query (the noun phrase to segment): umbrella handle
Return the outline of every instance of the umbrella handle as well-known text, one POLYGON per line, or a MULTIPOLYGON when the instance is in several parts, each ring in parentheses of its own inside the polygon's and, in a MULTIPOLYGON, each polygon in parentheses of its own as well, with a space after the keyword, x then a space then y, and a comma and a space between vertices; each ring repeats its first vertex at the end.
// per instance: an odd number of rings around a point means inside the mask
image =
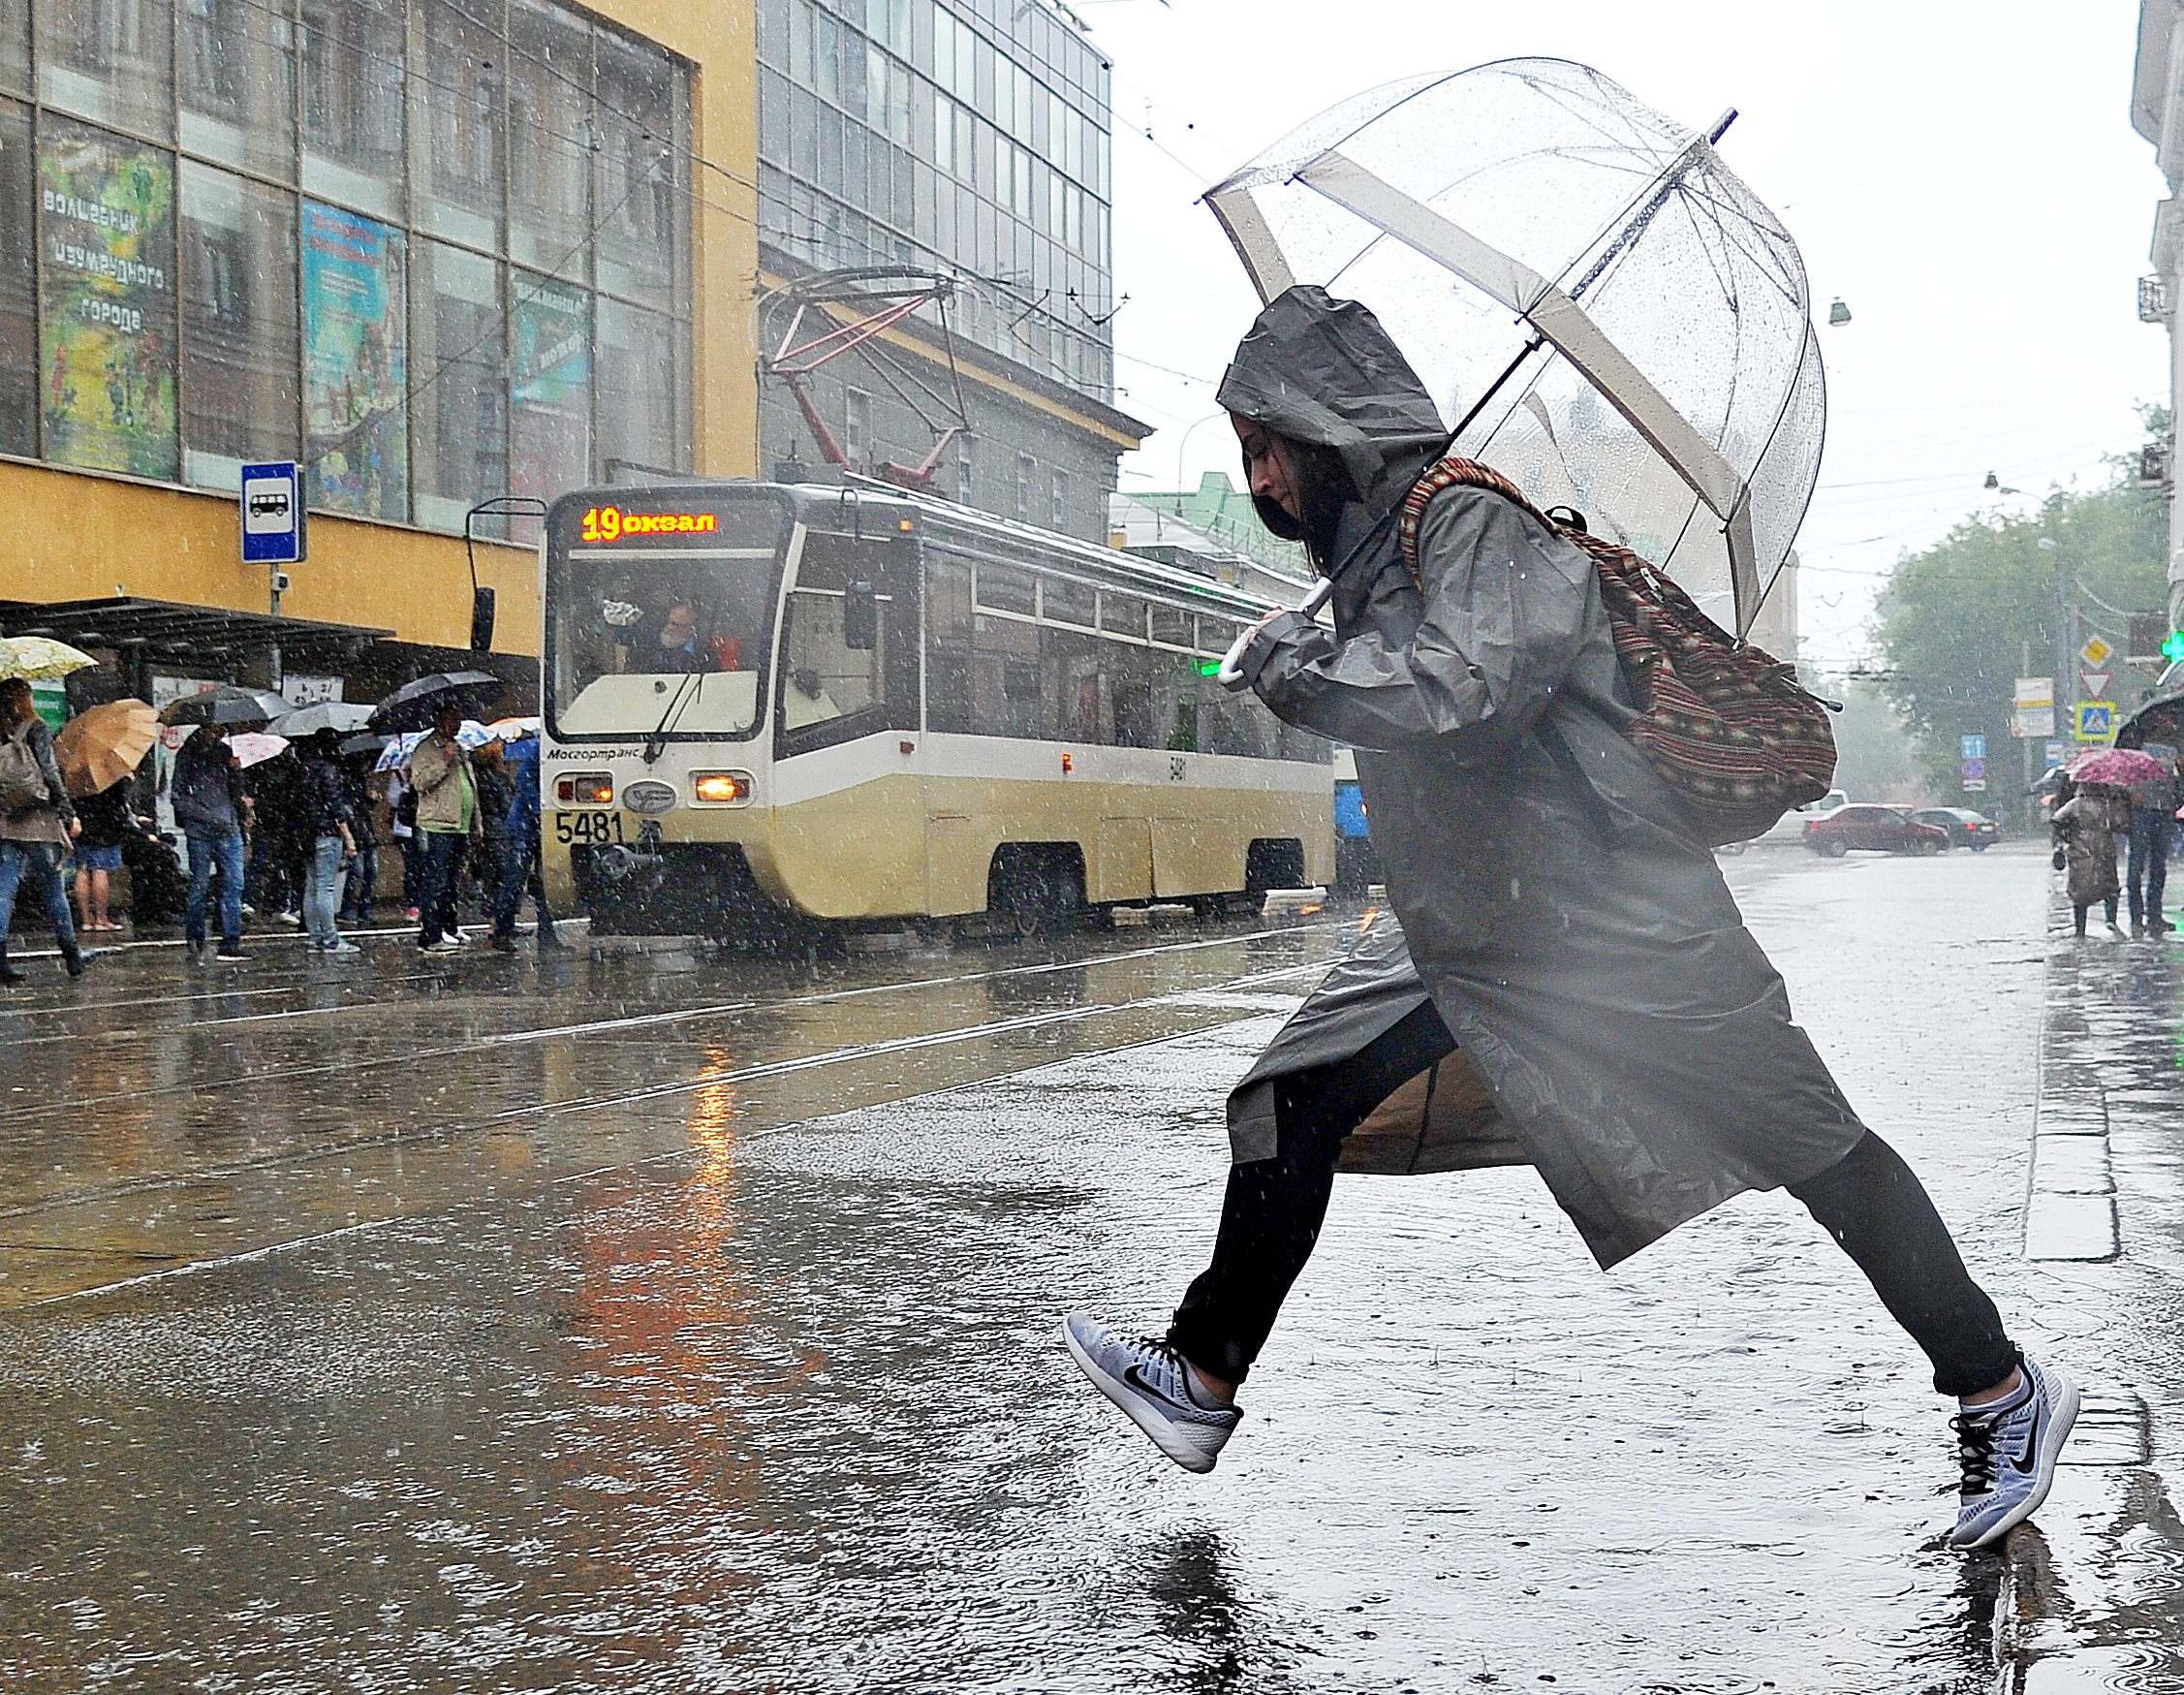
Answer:
MULTIPOLYGON (((1239 635, 1227 651, 1216 674, 1217 679, 1228 690, 1238 691, 1246 685, 1246 679, 1240 670, 1241 657, 1261 626, 1255 623, 1239 635)), ((1295 610, 1297 614, 1310 620, 1326 603, 1335 587, 1333 578, 1326 578, 1320 581, 1295 610)))

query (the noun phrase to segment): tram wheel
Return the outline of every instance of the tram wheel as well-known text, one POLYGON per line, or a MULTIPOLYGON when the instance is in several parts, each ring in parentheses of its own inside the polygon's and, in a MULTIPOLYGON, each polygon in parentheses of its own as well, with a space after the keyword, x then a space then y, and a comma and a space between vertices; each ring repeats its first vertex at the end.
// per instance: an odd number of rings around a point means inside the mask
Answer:
POLYGON ((989 907, 1016 936, 1025 937, 1072 932, 1083 923, 1084 895, 1082 873, 1075 855, 1028 843, 1004 858, 998 854, 990 878, 989 907))

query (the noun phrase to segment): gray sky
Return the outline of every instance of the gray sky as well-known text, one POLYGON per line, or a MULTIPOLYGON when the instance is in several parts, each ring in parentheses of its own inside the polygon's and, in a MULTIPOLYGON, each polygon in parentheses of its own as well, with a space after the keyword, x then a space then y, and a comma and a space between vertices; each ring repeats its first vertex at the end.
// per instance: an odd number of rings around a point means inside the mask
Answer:
POLYGON ((2137 444, 2136 402, 2168 399, 2167 333, 2137 320, 2135 297, 2163 183, 2128 114, 2138 6, 2131 0, 1969 4, 1932 0, 1835 0, 1792 8, 1680 0, 1536 0, 1528 6, 1443 7, 1407 0, 1077 0, 1114 65, 1117 289, 1131 298, 1115 321, 1122 406, 1159 430, 1122 468, 1125 490, 1193 486, 1203 469, 1236 470, 1232 438, 1213 411, 1212 387, 1257 303, 1199 192, 1289 129, 1345 96, 1411 73, 1530 54, 1590 63, 1671 117, 1698 128, 1732 105, 1741 114, 1721 146, 1726 161, 1787 221, 1805 256, 1818 316, 1840 294, 1856 321, 1821 332, 1830 390, 1827 446, 1818 493, 1800 538, 1805 658, 1835 667, 1868 655, 1872 594, 1893 561, 1995 501, 1980 487, 1986 470, 2028 493, 2009 505, 2028 510, 2050 485, 2100 480, 2102 455, 2137 444))

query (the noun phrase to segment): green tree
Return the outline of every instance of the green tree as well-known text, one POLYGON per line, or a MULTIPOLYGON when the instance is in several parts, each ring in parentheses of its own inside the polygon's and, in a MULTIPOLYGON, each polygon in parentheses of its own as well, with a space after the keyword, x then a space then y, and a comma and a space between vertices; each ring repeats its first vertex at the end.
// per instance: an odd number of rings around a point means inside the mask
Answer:
MULTIPOLYGON (((1882 685, 1914 738, 1918 761, 1937 798, 1948 802, 1959 794, 1959 736, 1984 734, 1994 781, 1989 802, 2016 797, 2017 747, 2010 734, 2015 676, 2053 671, 2058 621, 2064 624, 2074 661, 2073 674, 2057 678, 2058 727, 2076 692, 2075 650, 2096 633, 2117 648, 2110 693, 2125 709, 2148 693, 2152 680, 2122 666, 2126 621, 2099 604, 2128 612, 2166 606, 2167 503, 2160 490, 2139 487, 2137 455, 2110 457, 2108 483, 2089 492, 2056 488, 2032 516, 1977 515, 1961 521, 1937 546, 1900 559, 1877 605, 1876 636, 1888 665, 1882 685), (2058 605, 2058 583, 2072 608, 2058 605)), ((2149 438, 2167 441, 2168 414, 2150 407, 2144 413, 2149 438)))

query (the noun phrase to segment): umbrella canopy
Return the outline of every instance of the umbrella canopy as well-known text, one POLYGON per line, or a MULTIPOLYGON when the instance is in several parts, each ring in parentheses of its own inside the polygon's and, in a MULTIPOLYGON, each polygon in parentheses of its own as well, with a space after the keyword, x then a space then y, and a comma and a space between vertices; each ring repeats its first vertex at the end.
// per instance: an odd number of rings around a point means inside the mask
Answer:
POLYGON ((514 716, 495 720, 485 726, 489 739, 511 742, 541 735, 542 721, 538 716, 514 716))
POLYGON ((247 769, 271 759, 286 751, 290 745, 289 740, 281 736, 259 732, 246 732, 231 736, 227 740, 239 768, 247 769))
POLYGON ((54 738, 53 751, 69 794, 78 798, 100 793, 135 771, 158 738, 159 716, 147 703, 130 698, 95 706, 68 721, 54 738))
POLYGON ((324 731, 351 733, 362 730, 368 722, 375 707, 361 703, 322 702, 292 710, 268 724, 269 731, 292 739, 324 731))
POLYGON ((345 757, 370 753, 375 755, 383 751, 391 738, 385 734, 366 732, 346 737, 339 744, 338 752, 345 757))
POLYGON ((491 674, 469 671, 427 675, 402 686, 381 700, 369 720, 373 728, 399 733, 429 728, 433 718, 450 705, 469 716, 476 716, 487 703, 507 691, 504 681, 491 674))
POLYGON ((1663 566, 1723 625, 1747 632, 1789 551, 1817 479, 1825 411, 1824 384, 1802 259, 1785 228, 1714 153, 1727 116, 1702 135, 1655 112, 1598 72, 1562 60, 1521 59, 1408 78, 1353 98, 1311 119, 1206 193, 1264 301, 1307 282, 1369 306, 1426 383, 1447 421, 1463 421, 1454 451, 1492 463, 1541 505, 1567 504, 1585 514, 1588 527, 1663 566))
POLYGON ((394 735, 388 738, 374 768, 377 772, 396 769, 407 765, 412 754, 428 732, 422 730, 394 735))
POLYGON ((55 639, 34 636, 0 638, 0 680, 54 678, 94 666, 98 662, 78 649, 55 639))
POLYGON ((159 714, 162 722, 169 725, 193 724, 226 725, 267 722, 292 710, 290 704, 279 694, 234 685, 215 685, 171 704, 159 714))
POLYGON ((2085 754, 2071 762, 2067 769, 2074 782, 2116 788, 2132 788, 2175 777, 2175 768, 2142 751, 2123 748, 2107 748, 2085 754))

